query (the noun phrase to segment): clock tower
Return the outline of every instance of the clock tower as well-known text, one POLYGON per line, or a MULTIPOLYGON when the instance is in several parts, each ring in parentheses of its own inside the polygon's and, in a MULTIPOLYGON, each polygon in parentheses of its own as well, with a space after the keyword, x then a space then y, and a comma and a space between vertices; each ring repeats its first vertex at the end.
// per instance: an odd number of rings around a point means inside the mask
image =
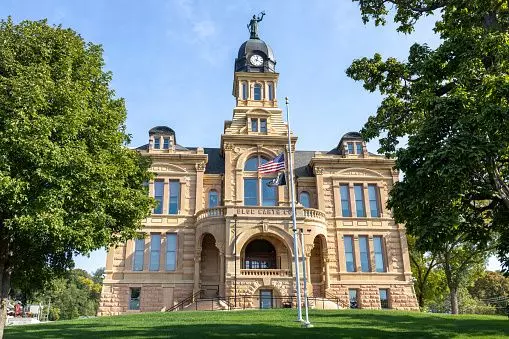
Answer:
POLYGON ((262 12, 260 16, 256 17, 255 14, 248 25, 250 32, 250 38, 240 46, 237 57, 235 60, 233 94, 237 100, 237 107, 277 107, 276 90, 278 75, 275 71, 276 61, 271 47, 258 37, 258 22, 260 22, 265 14, 262 12))

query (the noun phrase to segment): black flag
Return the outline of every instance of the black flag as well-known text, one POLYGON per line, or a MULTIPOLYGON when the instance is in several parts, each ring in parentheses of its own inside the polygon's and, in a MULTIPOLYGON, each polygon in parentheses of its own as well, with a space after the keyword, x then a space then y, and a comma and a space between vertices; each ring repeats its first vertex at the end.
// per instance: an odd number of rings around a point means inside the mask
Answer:
POLYGON ((271 187, 286 185, 286 180, 285 173, 283 172, 279 172, 276 178, 275 178, 270 182, 266 184, 271 187))

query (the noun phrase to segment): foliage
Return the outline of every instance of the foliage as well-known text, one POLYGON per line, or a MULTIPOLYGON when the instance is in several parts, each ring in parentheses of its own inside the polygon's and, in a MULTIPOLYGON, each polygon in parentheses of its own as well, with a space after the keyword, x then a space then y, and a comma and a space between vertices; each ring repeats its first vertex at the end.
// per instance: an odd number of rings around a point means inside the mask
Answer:
POLYGON ((49 320, 72 319, 82 316, 95 316, 97 313, 102 285, 93 281, 93 276, 81 269, 75 269, 68 272, 65 277, 59 277, 54 279, 48 283, 45 289, 35 295, 31 300, 32 303, 39 303, 45 306, 44 312, 48 312, 46 307, 49 305, 49 320))
POLYGON ((503 338, 509 335, 506 317, 498 316, 464 315, 455 316, 425 313, 378 310, 310 310, 309 318, 314 328, 304 328, 296 321, 296 309, 282 309, 280 310, 252 310, 228 312, 192 311, 146 313, 57 322, 37 325, 8 327, 6 334, 6 338, 77 338, 189 338, 253 338, 262 336, 269 338, 452 338, 466 337, 471 338, 503 338))
POLYGON ((492 299, 500 297, 509 297, 509 278, 504 276, 500 272, 496 272, 486 271, 483 275, 476 279, 473 285, 469 289, 470 294, 478 299, 492 299))
POLYGON ((493 240, 504 269, 509 269, 509 182, 509 36, 509 8, 506 1, 498 0, 358 0, 364 21, 374 20, 377 25, 383 24, 392 7, 401 32, 411 32, 416 21, 422 16, 437 15, 435 31, 442 38, 440 46, 433 50, 425 44, 415 44, 411 47, 407 61, 399 61, 393 58, 383 59, 380 54, 354 61, 347 71, 349 77, 363 82, 365 89, 372 92, 378 90, 384 97, 375 115, 369 118, 362 131, 363 136, 368 140, 380 137, 380 152, 397 157, 396 168, 404 173, 404 179, 393 187, 389 202, 397 222, 404 222, 410 234, 418 237, 417 245, 423 250, 437 249, 445 241, 450 243, 459 236, 478 247, 493 240), (408 136, 408 145, 397 150, 399 138, 408 136))
MULTIPOLYGON (((48 279, 72 266, 72 256, 79 253, 85 254, 95 249, 122 241, 135 235, 141 220, 148 214, 153 202, 142 183, 150 178, 147 160, 126 146, 130 139, 125 130, 126 109, 123 99, 116 98, 109 86, 112 74, 103 70, 104 63, 100 46, 85 42, 78 34, 69 29, 49 26, 45 21, 33 22, 25 21, 15 25, 10 18, 0 22, 0 277, 1 295, 4 301, 11 285, 21 287, 27 292, 41 288, 48 279)), ((0 328, 5 317, 0 317, 0 328)))

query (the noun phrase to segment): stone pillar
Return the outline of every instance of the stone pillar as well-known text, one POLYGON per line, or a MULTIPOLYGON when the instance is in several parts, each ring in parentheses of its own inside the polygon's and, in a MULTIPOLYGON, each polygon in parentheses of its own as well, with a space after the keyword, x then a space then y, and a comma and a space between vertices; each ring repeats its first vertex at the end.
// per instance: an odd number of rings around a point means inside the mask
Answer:
POLYGON ((170 191, 169 186, 169 179, 165 177, 164 182, 163 195, 163 199, 162 206, 163 204, 162 210, 162 214, 168 214, 169 210, 169 195, 170 191))
POLYGON ((196 182, 195 203, 195 209, 194 213, 204 208, 203 199, 203 179, 205 167, 205 163, 197 163, 195 167, 196 167, 196 182))
POLYGON ((219 266, 220 264, 219 271, 220 277, 219 295, 224 297, 225 295, 225 255, 224 248, 223 244, 219 243, 217 243, 217 244, 219 251, 219 266))
POLYGON ((361 265, 359 246, 359 240, 358 235, 354 235, 353 238, 353 249, 355 261, 355 266, 356 272, 362 272, 361 265))
POLYGON ((229 206, 232 202, 233 198, 232 194, 233 190, 231 186, 232 176, 232 170, 231 166, 233 145, 230 143, 225 143, 223 147, 224 151, 225 162, 224 183, 224 204, 229 206))
POLYGON ((370 264, 370 271, 372 272, 376 272, 375 259, 374 246, 373 235, 369 235, 368 238, 368 244, 370 264))
MULTIPOLYGON (((322 210, 320 211, 325 211, 324 191, 323 188, 323 169, 321 168, 316 168, 315 166, 314 171, 316 179, 317 200, 317 209, 322 210)), ((334 192, 333 195, 335 192, 335 188, 333 187, 334 192)), ((336 201, 335 204, 337 204, 336 201)), ((338 216, 340 215, 335 215, 338 216)))
POLYGON ((196 249, 194 259, 195 264, 194 275, 194 279, 193 294, 199 291, 200 289, 200 271, 201 253, 201 249, 196 249))
POLYGON ((365 207, 366 217, 371 217, 371 209, 369 203, 369 198, 368 185, 367 183, 363 183, 362 188, 363 186, 363 199, 365 207))

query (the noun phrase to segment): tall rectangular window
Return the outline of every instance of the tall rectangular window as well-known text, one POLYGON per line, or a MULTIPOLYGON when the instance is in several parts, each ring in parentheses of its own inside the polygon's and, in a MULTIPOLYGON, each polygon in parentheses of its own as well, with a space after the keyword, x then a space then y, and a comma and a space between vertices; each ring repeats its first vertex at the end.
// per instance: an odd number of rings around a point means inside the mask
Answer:
POLYGON ((362 147, 362 143, 356 143, 356 153, 358 154, 362 154, 363 152, 362 147))
POLYGON ((160 265, 160 254, 161 242, 161 238, 160 234, 151 234, 150 251, 150 259, 149 270, 152 271, 159 271, 160 265))
POLYGON ((369 202, 371 217, 380 217, 379 195, 379 190, 376 184, 369 184, 368 187, 368 192, 369 202))
POLYGON ((160 138, 161 137, 158 136, 154 137, 154 149, 160 149, 160 138))
POLYGON ((349 296, 350 308, 354 309, 358 308, 358 302, 357 289, 349 289, 349 296))
POLYGON ((252 118, 251 121, 251 131, 254 132, 258 132, 258 119, 252 118))
POLYGON ((258 204, 258 193, 257 195, 258 187, 257 182, 258 180, 254 178, 245 178, 244 181, 244 205, 249 206, 257 206, 258 204))
POLYGON ((346 266, 347 272, 355 272, 355 264, 353 248, 353 237, 351 236, 344 236, 344 242, 345 254, 346 266))
POLYGON ((143 271, 144 260, 145 240, 144 238, 140 239, 135 239, 135 247, 133 265, 133 271, 143 271))
POLYGON ((247 84, 246 82, 242 82, 242 98, 243 100, 247 100, 247 92, 248 94, 247 88, 247 84))
POLYGON ((156 214, 162 214, 163 210, 163 206, 164 188, 164 181, 162 180, 156 180, 154 183, 154 197, 157 202, 157 204, 155 208, 153 213, 156 214))
POLYGON ((170 141, 170 139, 168 138, 164 138, 163 141, 163 149, 169 149, 170 141))
POLYGON ((345 217, 351 217, 352 215, 350 203, 350 199, 349 186, 348 184, 344 184, 340 185, 340 194, 341 200, 342 216, 345 217))
POLYGON ((271 83, 269 83, 268 86, 268 96, 269 100, 273 100, 274 98, 273 88, 273 84, 271 83))
POLYGON ((354 143, 352 142, 348 142, 347 144, 348 150, 348 154, 354 154, 354 143))
POLYGON ((355 184, 354 187, 355 202, 356 208, 356 216, 359 217, 366 217, 366 214, 364 202, 363 185, 361 184, 355 184))
POLYGON ((177 180, 171 180, 169 183, 169 208, 168 213, 171 214, 178 214, 179 212, 180 196, 180 182, 177 180))
POLYGON ((383 250, 383 240, 382 236, 374 236, 373 238, 374 244, 375 264, 376 272, 385 272, 385 260, 383 250))
POLYGON ((379 292, 380 301, 380 305, 382 309, 387 309, 389 308, 388 289, 380 289, 379 292))
POLYGON ((267 178, 263 178, 261 182, 262 182, 262 206, 276 206, 276 187, 266 185, 269 183, 274 179, 267 178))
POLYGON ((254 96, 254 100, 262 100, 262 86, 260 84, 256 84, 254 87, 254 93, 253 91, 254 96))
POLYGON ((368 236, 359 236, 359 248, 360 252, 361 270, 363 272, 370 272, 369 257, 368 236))
POLYGON ((175 271, 176 269, 176 263, 177 241, 177 234, 175 233, 167 233, 166 236, 166 271, 175 271))
POLYGON ((267 133, 267 120, 265 119, 260 119, 260 133, 267 133))
POLYGON ((129 310, 139 310, 140 308, 140 302, 141 288, 139 287, 132 287, 134 288, 130 288, 129 310))

